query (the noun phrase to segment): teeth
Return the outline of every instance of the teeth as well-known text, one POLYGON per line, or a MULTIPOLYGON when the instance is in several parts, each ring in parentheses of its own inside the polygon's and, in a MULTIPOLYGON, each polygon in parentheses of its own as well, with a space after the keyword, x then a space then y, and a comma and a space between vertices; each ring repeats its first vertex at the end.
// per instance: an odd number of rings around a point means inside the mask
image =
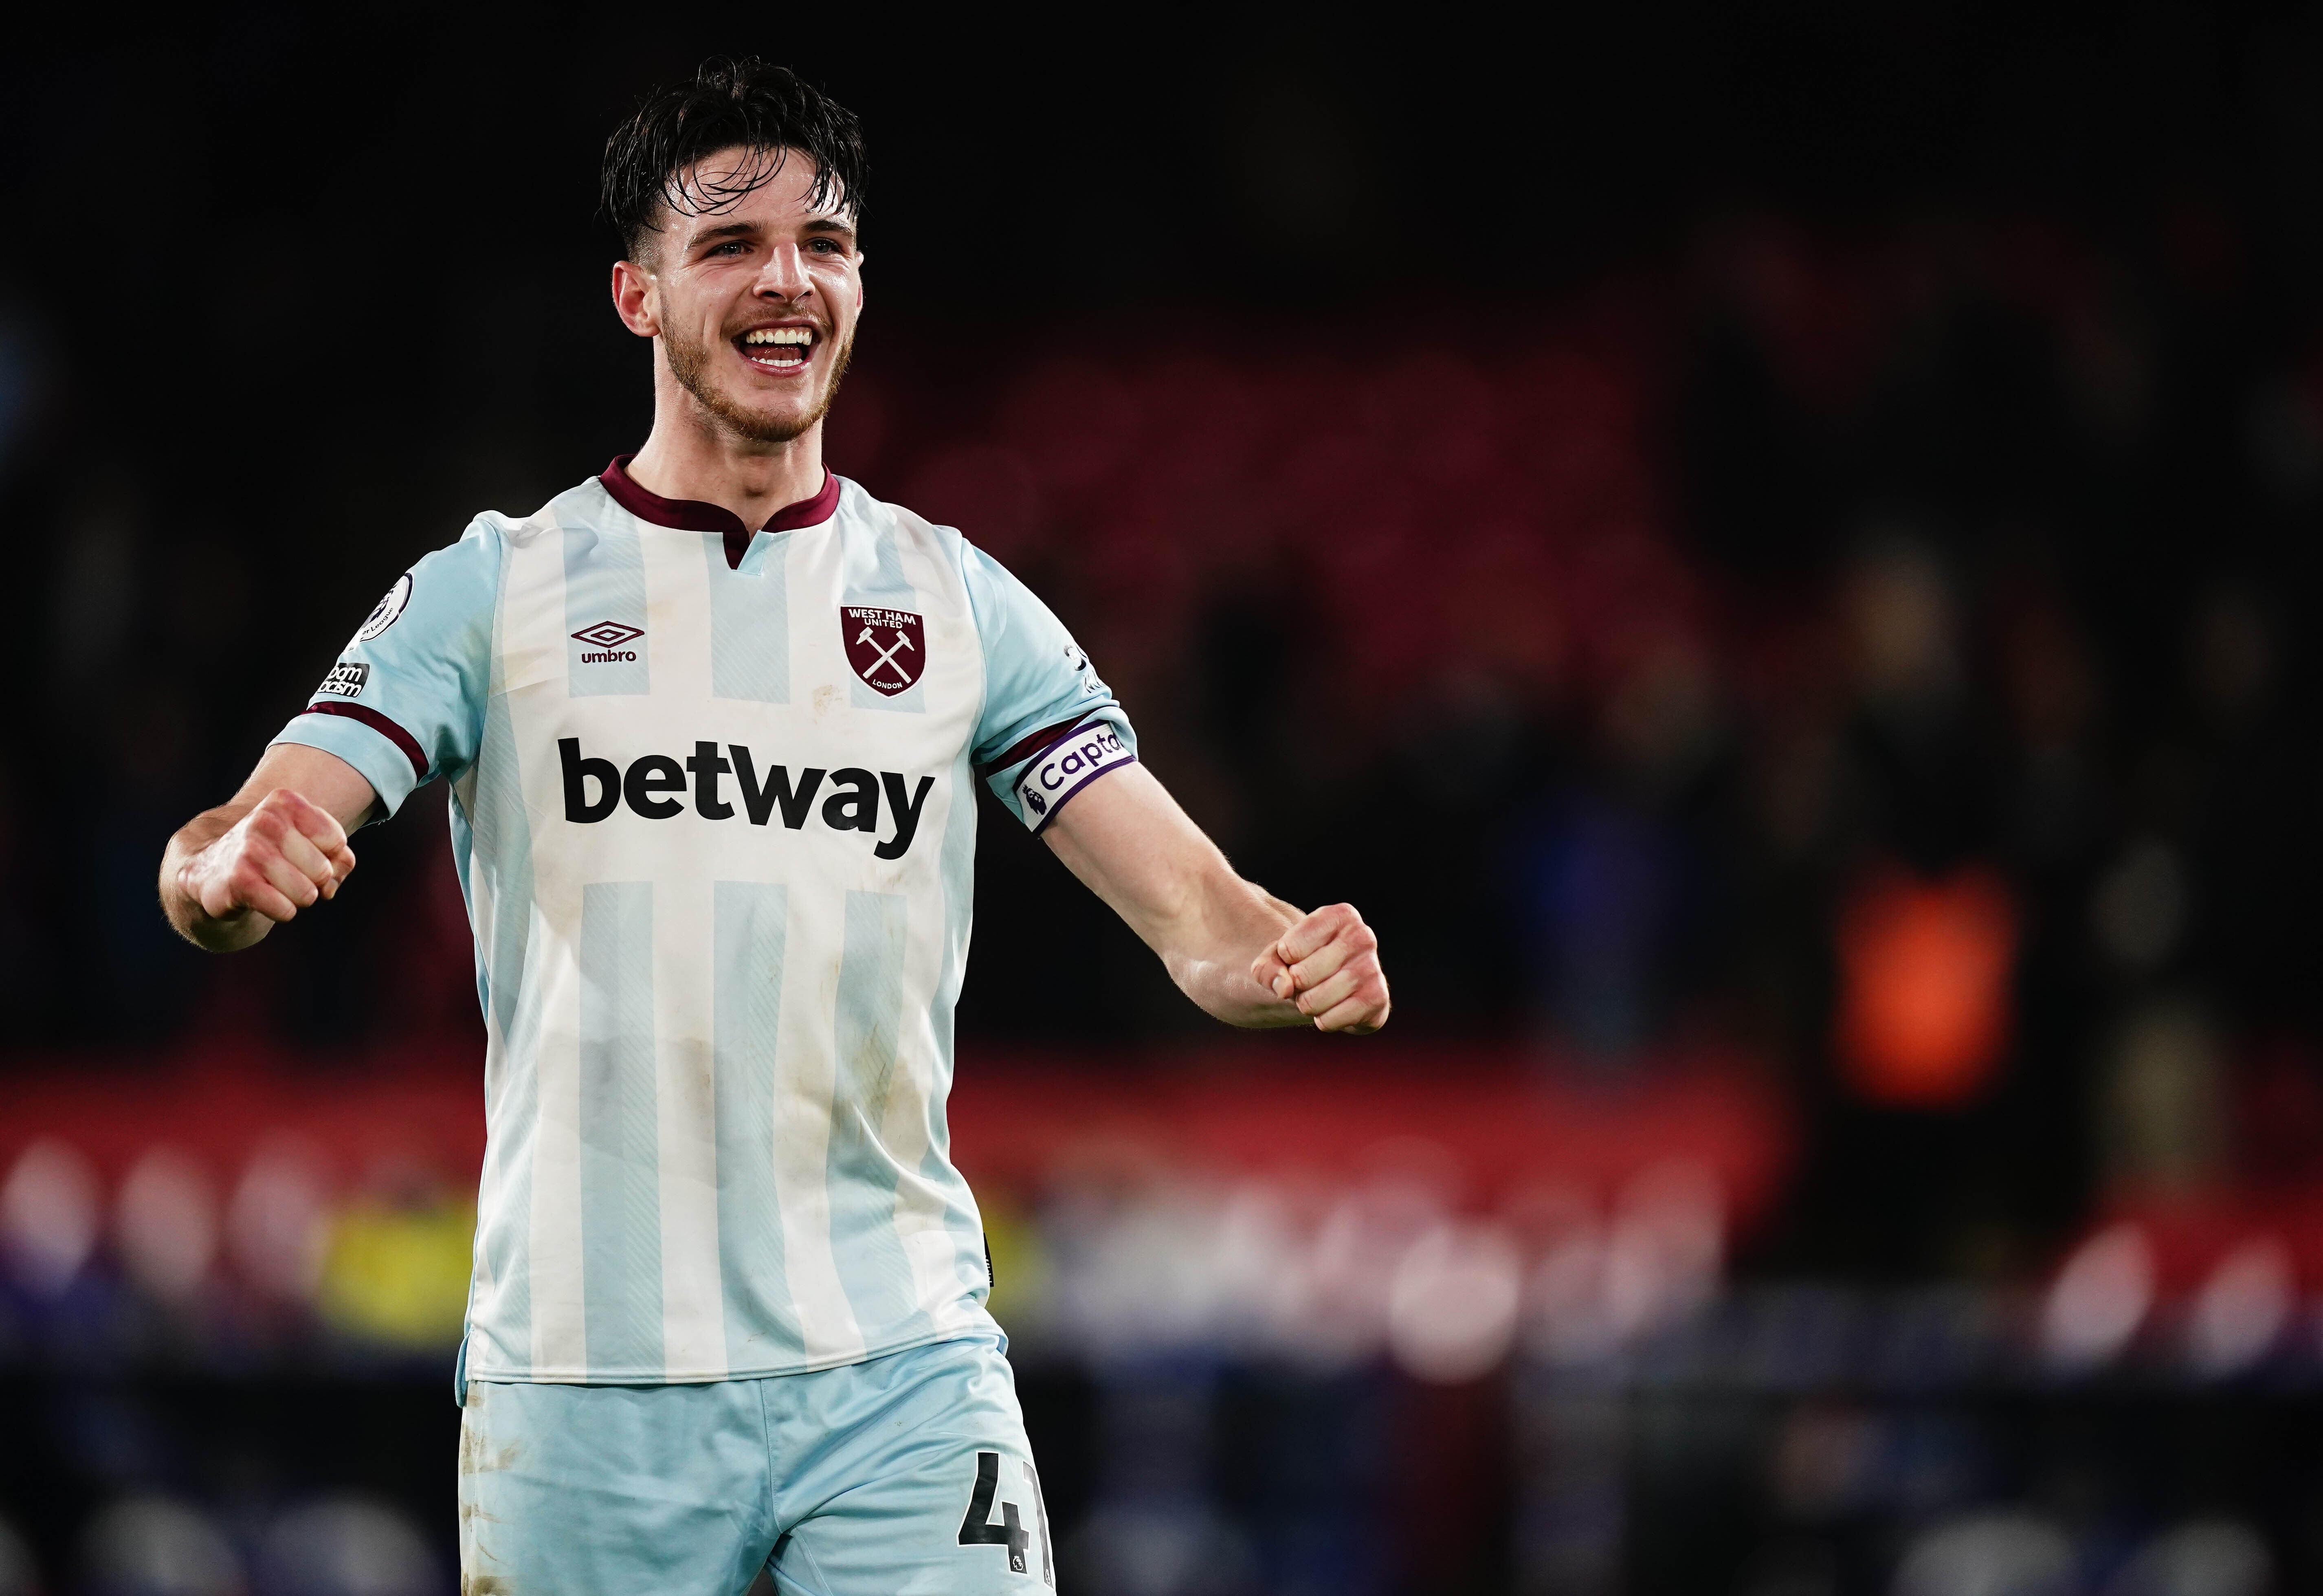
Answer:
POLYGON ((775 344, 788 344, 807 345, 813 342, 812 330, 802 327, 756 328, 746 335, 744 343, 748 345, 775 344))

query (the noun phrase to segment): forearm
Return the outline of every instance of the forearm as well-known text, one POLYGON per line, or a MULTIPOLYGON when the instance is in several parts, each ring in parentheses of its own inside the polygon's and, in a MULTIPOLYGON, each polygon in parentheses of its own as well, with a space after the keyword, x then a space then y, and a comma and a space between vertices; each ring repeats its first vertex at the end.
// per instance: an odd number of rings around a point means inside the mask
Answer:
POLYGON ((1375 935, 1351 904, 1335 903, 1304 913, 1243 878, 1141 764, 1109 770, 1052 816, 1043 835, 1056 855, 1160 956, 1178 986, 1207 1013, 1231 1024, 1255 1028, 1313 1023, 1321 1032, 1366 1035, 1386 1023, 1391 1004, 1375 935))
POLYGON ((1179 988, 1203 1011, 1227 1023, 1249 1029, 1304 1025, 1308 1020, 1293 1001, 1281 998, 1261 985, 1253 972, 1255 961, 1302 917, 1300 912, 1232 873, 1221 858, 1219 873, 1203 881, 1185 912, 1148 938, 1179 988))
POLYGON ((1295 1004, 1272 994, 1253 974, 1253 964, 1300 913, 1238 876, 1222 854, 1140 765, 1113 772, 1079 795, 1042 835, 1057 856, 1159 956, 1177 986, 1207 1013, 1228 1023, 1248 1027, 1287 1026, 1306 1023, 1295 1004))

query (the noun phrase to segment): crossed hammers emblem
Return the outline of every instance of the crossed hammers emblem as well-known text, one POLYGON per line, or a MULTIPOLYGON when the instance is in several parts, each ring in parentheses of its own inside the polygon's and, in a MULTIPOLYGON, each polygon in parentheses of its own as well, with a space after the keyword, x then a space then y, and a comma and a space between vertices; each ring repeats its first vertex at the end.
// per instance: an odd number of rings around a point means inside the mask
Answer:
MULTIPOLYGON (((874 663, 861 671, 861 675, 868 682, 882 665, 892 663, 897 650, 913 648, 908 634, 897 628, 895 643, 879 655, 874 663)), ((856 640, 858 645, 867 644, 877 647, 872 627, 866 624, 856 640)))

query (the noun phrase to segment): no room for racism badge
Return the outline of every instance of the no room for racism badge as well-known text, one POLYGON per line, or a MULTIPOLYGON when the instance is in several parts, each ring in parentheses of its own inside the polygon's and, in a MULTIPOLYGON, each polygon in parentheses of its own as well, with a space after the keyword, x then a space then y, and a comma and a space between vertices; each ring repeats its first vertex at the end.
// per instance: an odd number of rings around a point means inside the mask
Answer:
POLYGON ((921 615, 881 608, 841 606, 840 618, 846 656, 859 679, 884 695, 894 696, 914 685, 924 672, 926 657, 923 620, 921 615))

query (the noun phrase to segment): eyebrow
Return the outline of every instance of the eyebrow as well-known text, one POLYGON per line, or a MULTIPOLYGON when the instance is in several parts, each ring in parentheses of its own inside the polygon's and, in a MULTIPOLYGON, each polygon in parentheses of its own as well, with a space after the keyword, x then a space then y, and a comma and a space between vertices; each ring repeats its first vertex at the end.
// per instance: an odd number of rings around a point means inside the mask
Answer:
POLYGON ((688 241, 689 249, 703 243, 736 237, 755 237, 763 231, 758 222, 739 221, 726 224, 694 234, 688 241))
MULTIPOLYGON (((686 246, 689 252, 704 244, 733 238, 757 238, 765 232, 763 225, 755 221, 742 220, 724 224, 695 233, 689 239, 686 246)), ((819 217, 809 218, 803 225, 802 232, 814 235, 840 237, 851 244, 857 236, 855 226, 835 217, 819 217)))

